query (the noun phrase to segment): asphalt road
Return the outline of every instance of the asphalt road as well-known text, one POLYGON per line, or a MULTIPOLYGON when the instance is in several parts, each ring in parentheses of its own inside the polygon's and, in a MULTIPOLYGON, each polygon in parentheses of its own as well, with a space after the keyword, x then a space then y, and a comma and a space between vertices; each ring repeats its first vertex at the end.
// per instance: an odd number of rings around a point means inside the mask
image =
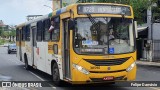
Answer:
MULTIPOLYGON (((7 48, 5 47, 0 47, 0 81, 4 80, 5 81, 48 81, 52 80, 52 77, 49 75, 45 73, 38 70, 35 70, 33 69, 29 71, 25 70, 24 65, 25 64, 21 62, 16 58, 16 54, 7 54, 7 48)), ((54 83, 50 83, 48 84, 52 87, 34 88, 21 88, 18 90, 76 90, 91 90, 89 89, 95 90, 99 89, 100 90, 107 90, 105 89, 114 90, 160 90, 160 87, 119 87, 118 88, 119 84, 111 85, 102 84, 94 86, 90 85, 78 85, 80 86, 74 85, 75 86, 65 83, 64 82, 64 87, 58 87, 53 84, 54 83)), ((137 77, 136 81, 160 81, 160 67, 143 66, 139 65, 138 64, 137 77)), ((6 88, 8 89, 3 89, 6 90, 17 90, 17 88, 6 88)), ((0 90, 2 89, 1 87, 0 90)))

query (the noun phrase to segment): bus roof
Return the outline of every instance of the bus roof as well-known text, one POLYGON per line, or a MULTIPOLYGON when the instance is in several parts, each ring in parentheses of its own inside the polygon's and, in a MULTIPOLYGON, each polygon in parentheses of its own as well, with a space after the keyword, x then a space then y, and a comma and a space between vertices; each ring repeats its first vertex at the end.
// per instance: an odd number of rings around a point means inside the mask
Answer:
POLYGON ((123 4, 111 3, 75 3, 77 4, 73 4, 69 5, 66 7, 61 8, 50 13, 46 15, 42 16, 30 21, 28 21, 24 23, 17 25, 17 28, 22 27, 25 25, 27 25, 31 23, 46 19, 51 17, 54 16, 60 15, 60 14, 71 10, 74 6, 80 5, 84 5, 91 4, 89 5, 93 4, 91 5, 96 4, 94 5, 99 4, 111 5, 124 6, 130 7, 132 6, 123 4))
POLYGON ((52 13, 49 13, 49 14, 39 17, 33 20, 29 21, 26 22, 18 25, 17 28, 19 27, 23 27, 23 26, 31 23, 36 22, 40 20, 43 20, 47 18, 52 16, 52 13))

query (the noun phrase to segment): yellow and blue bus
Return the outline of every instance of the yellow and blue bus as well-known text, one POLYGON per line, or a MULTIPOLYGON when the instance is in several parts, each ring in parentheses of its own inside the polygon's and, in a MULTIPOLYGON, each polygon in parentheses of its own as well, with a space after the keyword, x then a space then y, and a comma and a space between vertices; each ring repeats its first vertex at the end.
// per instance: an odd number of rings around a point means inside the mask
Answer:
POLYGON ((136 48, 135 44, 136 32, 136 24, 134 18, 132 7, 128 5, 117 4, 113 3, 80 3, 78 4, 73 4, 55 11, 49 14, 36 19, 31 21, 26 22, 17 26, 16 35, 17 52, 17 56, 21 61, 25 63, 25 68, 28 69, 31 67, 35 68, 49 74, 53 76, 53 80, 56 84, 60 84, 61 81, 66 81, 71 83, 76 84, 76 82, 83 83, 102 83, 106 81, 114 81, 112 82, 121 81, 130 81, 135 80, 136 76, 136 48), (54 28, 50 33, 48 31, 51 25, 51 21, 55 22, 54 28))

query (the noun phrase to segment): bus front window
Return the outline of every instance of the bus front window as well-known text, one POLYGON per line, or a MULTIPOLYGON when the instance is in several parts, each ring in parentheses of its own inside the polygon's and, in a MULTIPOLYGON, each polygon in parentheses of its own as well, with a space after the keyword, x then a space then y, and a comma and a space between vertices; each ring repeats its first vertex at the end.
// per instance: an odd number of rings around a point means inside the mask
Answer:
POLYGON ((77 18, 76 21, 76 27, 74 35, 74 49, 76 53, 81 54, 119 54, 133 52, 134 50, 134 46, 133 23, 131 19, 113 18, 77 18))

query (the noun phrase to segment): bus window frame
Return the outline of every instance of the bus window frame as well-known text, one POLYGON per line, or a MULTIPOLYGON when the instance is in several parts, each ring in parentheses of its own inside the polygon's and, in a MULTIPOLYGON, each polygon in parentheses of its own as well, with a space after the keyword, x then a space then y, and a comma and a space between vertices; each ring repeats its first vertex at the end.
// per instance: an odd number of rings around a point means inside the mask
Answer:
POLYGON ((46 34, 44 33, 48 32, 50 34, 48 31, 50 26, 50 24, 48 25, 48 20, 49 20, 49 24, 51 20, 50 19, 51 18, 47 18, 47 19, 45 19, 42 21, 43 25, 42 24, 43 28, 42 26, 43 30, 42 32, 43 36, 42 34, 42 40, 46 42, 51 40, 50 36, 49 34, 49 39, 47 40, 46 41, 45 36, 46 34), (45 26, 47 25, 49 26, 47 27, 45 26), (47 28, 46 31, 45 28, 47 28), (46 25, 46 21, 47 23, 46 25))
POLYGON ((18 27, 16 30, 16 41, 19 41, 20 39, 19 34, 20 36, 19 29, 18 27))
POLYGON ((27 26, 26 24, 25 36, 25 41, 30 41, 30 36, 31 38, 30 32, 31 34, 30 29, 30 24, 28 24, 27 26))
POLYGON ((42 42, 43 34, 43 30, 44 26, 43 28, 43 22, 42 21, 38 21, 36 27, 37 25, 37 31, 36 40, 40 42, 41 40, 42 42), (37 37, 41 36, 40 37, 40 38, 37 37))
POLYGON ((21 40, 24 41, 25 41, 25 38, 26 34, 25 36, 26 26, 23 26, 22 29, 22 35, 20 36, 22 36, 21 40))
POLYGON ((53 31, 52 31, 50 35, 51 41, 58 42, 59 42, 60 38, 60 30, 61 32, 60 27, 60 16, 58 14, 57 16, 51 17, 51 21, 54 21, 55 23, 55 27, 53 31), (59 32, 58 35, 58 39, 54 40, 53 41, 52 34, 53 36, 53 32, 56 28, 56 31, 58 28, 59 32), (55 21, 56 18, 58 18, 58 21, 55 21), (57 26, 57 24, 58 24, 58 25, 57 26))
MULTIPOLYGON (((134 23, 132 23, 132 24, 133 28, 132 26, 133 34, 134 41, 133 39, 134 45, 134 50, 131 52, 124 53, 110 54, 88 54, 90 53, 86 54, 83 54, 77 53, 74 47, 75 38, 74 40, 75 35, 75 31, 74 30, 72 38, 73 42, 72 44, 73 50, 77 55, 84 55, 97 56, 110 55, 117 55, 128 54, 133 53, 137 51, 136 48, 136 40, 135 29, 134 31, 135 27, 134 23)), ((134 21, 134 18, 129 18, 127 19, 132 19, 132 22, 134 21)), ((84 18, 82 17, 78 17, 79 18, 84 18)), ((76 18, 73 19, 77 19, 77 16, 76 18)), ((87 17, 86 16, 86 18, 87 18, 87 17)), ((76 28, 75 29, 76 31, 76 28)))

